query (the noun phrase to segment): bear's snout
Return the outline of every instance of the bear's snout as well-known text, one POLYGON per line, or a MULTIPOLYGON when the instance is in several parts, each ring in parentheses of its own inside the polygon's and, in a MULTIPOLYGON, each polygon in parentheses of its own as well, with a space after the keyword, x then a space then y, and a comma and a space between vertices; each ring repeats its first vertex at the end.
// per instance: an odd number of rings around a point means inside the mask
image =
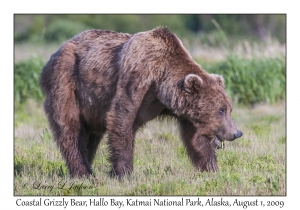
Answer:
POLYGON ((237 133, 234 134, 234 139, 239 138, 244 134, 239 130, 238 129, 237 133))

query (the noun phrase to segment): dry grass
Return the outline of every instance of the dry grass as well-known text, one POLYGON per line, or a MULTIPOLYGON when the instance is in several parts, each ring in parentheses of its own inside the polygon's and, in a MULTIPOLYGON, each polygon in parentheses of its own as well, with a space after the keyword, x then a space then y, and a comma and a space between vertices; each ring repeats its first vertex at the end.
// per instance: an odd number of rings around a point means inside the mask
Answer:
POLYGON ((32 57, 41 56, 45 61, 49 60, 51 55, 56 52, 59 48, 60 44, 52 44, 38 45, 27 43, 23 43, 25 44, 16 44, 14 47, 14 61, 17 62, 19 61, 28 59, 32 57))
POLYGON ((201 43, 200 41, 196 39, 191 42, 187 40, 183 40, 184 45, 185 45, 192 56, 194 58, 200 59, 204 62, 213 62, 224 61, 228 56, 230 52, 234 56, 246 58, 272 58, 280 56, 285 56, 286 52, 286 45, 281 43, 277 40, 270 37, 267 37, 259 42, 249 42, 247 39, 239 41, 233 44, 233 45, 229 50, 226 45, 212 46, 205 43, 201 43))
MULTIPOLYGON (((258 58, 266 57, 264 58, 276 57, 281 56, 286 54, 286 45, 281 43, 277 40, 270 37, 267 37, 259 42, 250 42, 246 39, 236 42, 229 50, 225 45, 213 46, 203 43, 198 39, 194 39, 193 41, 188 41, 187 39, 183 39, 183 43, 192 56, 194 58, 198 58, 206 62, 214 62, 221 61, 225 60, 227 56, 231 53, 237 56, 247 58, 258 58)), ((15 61, 25 60, 31 57, 37 56, 41 56, 44 60, 48 60, 52 54, 58 50, 60 43, 53 44, 35 45, 28 43, 22 44, 15 44, 15 61)))

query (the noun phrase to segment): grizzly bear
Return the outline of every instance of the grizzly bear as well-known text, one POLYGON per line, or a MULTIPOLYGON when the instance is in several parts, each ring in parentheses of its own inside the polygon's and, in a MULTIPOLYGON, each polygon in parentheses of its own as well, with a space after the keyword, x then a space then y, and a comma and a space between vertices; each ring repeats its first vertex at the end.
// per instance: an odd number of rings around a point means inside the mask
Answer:
POLYGON ((232 108, 232 103, 224 89, 224 81, 222 76, 208 73, 193 60, 178 38, 165 27, 159 27, 152 30, 135 34, 120 33, 103 30, 89 30, 81 33, 62 44, 59 50, 53 54, 41 73, 40 84, 46 96, 44 107, 55 140, 67 165, 71 176, 80 177, 92 174, 91 166, 98 146, 105 132, 108 134, 108 145, 113 174, 120 177, 133 171, 133 162, 134 138, 136 131, 147 122, 159 116, 172 117, 178 121, 182 139, 191 160, 197 169, 201 171, 218 171, 214 144, 220 140, 227 140, 231 141, 242 136, 242 132, 238 130, 231 116, 232 108))

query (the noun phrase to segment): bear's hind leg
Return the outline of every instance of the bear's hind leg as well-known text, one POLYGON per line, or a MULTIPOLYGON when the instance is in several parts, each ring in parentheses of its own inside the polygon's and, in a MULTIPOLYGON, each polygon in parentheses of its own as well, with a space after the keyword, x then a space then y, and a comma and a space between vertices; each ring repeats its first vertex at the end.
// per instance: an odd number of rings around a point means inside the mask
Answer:
MULTIPOLYGON (((71 120, 66 120, 69 113, 65 112, 65 115, 57 115, 51 113, 55 113, 53 104, 53 100, 49 100, 49 98, 47 98, 44 105, 46 114, 48 119, 51 130, 52 130, 53 136, 59 148, 68 168, 69 172, 72 177, 80 177, 90 175, 92 172, 90 168, 90 165, 87 159, 87 135, 85 130, 78 118, 74 118, 71 120)), ((69 106, 69 110, 71 110, 69 106)))
MULTIPOLYGON (((90 168, 90 163, 88 162, 87 153, 88 153, 87 148, 86 141, 87 136, 85 131, 84 128, 79 129, 79 130, 75 128, 70 128, 68 129, 64 128, 60 133, 59 135, 56 135, 56 141, 58 145, 62 155, 67 165, 69 172, 72 177, 79 177, 88 176, 93 173, 92 172, 90 168)), ((56 130, 57 132, 57 127, 56 130)))
POLYGON ((46 95, 46 99, 44 105, 45 112, 49 120, 50 126, 57 144, 68 167, 71 176, 75 176, 80 177, 91 174, 90 164, 87 159, 87 134, 82 122, 80 120, 80 110, 78 96, 80 92, 78 88, 77 74, 78 70, 78 62, 76 54, 76 45, 70 42, 66 42, 56 53, 52 55, 50 59, 44 68, 40 80, 40 84, 43 90, 46 95))

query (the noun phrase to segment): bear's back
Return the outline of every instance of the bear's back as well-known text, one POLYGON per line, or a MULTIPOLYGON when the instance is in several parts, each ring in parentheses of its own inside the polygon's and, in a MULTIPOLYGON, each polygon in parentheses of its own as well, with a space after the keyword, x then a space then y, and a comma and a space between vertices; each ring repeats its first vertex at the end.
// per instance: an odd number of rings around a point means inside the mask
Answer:
POLYGON ((95 48, 95 49, 99 48, 104 45, 108 45, 108 43, 112 46, 117 46, 124 43, 129 39, 133 36, 132 35, 127 33, 120 33, 112 31, 104 30, 98 30, 94 29, 92 30, 88 30, 81 33, 75 36, 67 42, 70 42, 76 45, 76 51, 75 51, 78 57, 81 58, 86 54, 95 48))

